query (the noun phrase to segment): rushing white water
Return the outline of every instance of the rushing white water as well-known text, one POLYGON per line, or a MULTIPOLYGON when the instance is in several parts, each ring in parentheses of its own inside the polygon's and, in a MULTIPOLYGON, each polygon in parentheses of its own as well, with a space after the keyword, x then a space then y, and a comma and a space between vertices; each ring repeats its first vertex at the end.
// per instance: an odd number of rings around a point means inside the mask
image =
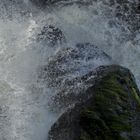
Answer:
POLYGON ((61 46, 57 46, 53 48, 37 43, 34 38, 44 25, 49 24, 59 27, 63 32, 66 37, 68 46, 81 42, 89 42, 95 44, 112 57, 117 63, 129 68, 133 72, 140 88, 139 80, 140 82, 140 47, 139 49, 140 41, 140 35, 138 32, 136 36, 132 41, 127 35, 131 32, 126 27, 125 23, 121 22, 120 26, 117 25, 118 20, 115 18, 114 13, 108 13, 110 8, 106 5, 102 4, 102 2, 93 2, 93 4, 89 6, 77 6, 76 4, 62 7, 58 7, 47 9, 43 11, 40 10, 31 5, 27 0, 21 1, 15 4, 16 1, 8 1, 0 0, 1 13, 0 14, 0 86, 0 140, 47 140, 47 133, 50 127, 60 114, 61 113, 56 114, 48 109, 48 102, 53 94, 54 91, 45 87, 43 83, 38 81, 37 71, 40 66, 46 64, 49 56, 53 55, 61 46))

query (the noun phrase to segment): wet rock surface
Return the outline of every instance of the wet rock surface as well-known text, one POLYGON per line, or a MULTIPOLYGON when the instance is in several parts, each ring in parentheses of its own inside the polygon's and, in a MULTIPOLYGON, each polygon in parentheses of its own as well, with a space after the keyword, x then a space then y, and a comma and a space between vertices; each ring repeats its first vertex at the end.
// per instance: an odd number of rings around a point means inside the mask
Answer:
MULTIPOLYGON (((136 140, 140 139, 140 107, 140 94, 136 84, 132 73, 127 69, 120 66, 114 65, 109 66, 101 66, 96 69, 96 73, 94 70, 94 78, 91 78, 90 82, 92 85, 83 93, 86 94, 81 102, 72 107, 65 112, 56 122, 52 127, 49 133, 48 140, 109 140, 107 139, 114 140, 136 140)), ((91 76, 93 73, 88 74, 91 76)))
POLYGON ((126 26, 130 32, 131 32, 135 33, 134 32, 138 33, 140 30, 140 26, 138 21, 140 21, 140 1, 138 0, 131 1, 127 0, 108 0, 104 3, 108 5, 109 5, 111 10, 110 12, 114 13, 114 16, 119 20, 119 24, 121 24, 121 22, 125 22, 126 26))
POLYGON ((31 0, 31 2, 40 7, 44 7, 49 5, 53 6, 51 5, 62 5, 60 4, 65 5, 78 4, 82 4, 83 6, 83 4, 87 5, 88 3, 88 5, 92 3, 93 0, 85 0, 87 1, 83 0, 31 0))
POLYGON ((109 56, 104 52, 94 45, 89 43, 79 43, 74 47, 60 48, 56 54, 54 56, 50 57, 48 64, 42 67, 43 72, 41 73, 40 78, 42 78, 45 80, 47 77, 49 81, 51 86, 56 86, 59 82, 61 83, 64 78, 65 80, 65 76, 68 80, 69 78, 68 76, 71 75, 70 78, 73 78, 71 77, 75 75, 75 77, 86 74, 94 68, 99 66, 102 63, 109 63, 112 61, 110 56, 109 56), (83 63, 84 62, 86 63, 83 63))
POLYGON ((30 0, 30 2, 31 2, 35 5, 40 8, 45 8, 48 3, 50 3, 50 0, 30 0))
POLYGON ((39 42, 44 43, 44 44, 52 47, 56 45, 59 45, 67 41, 66 40, 66 39, 62 31, 58 28, 52 25, 47 25, 43 27, 41 31, 37 36, 37 42, 39 42))
POLYGON ((87 74, 102 64, 106 65, 111 64, 113 63, 111 57, 94 45, 93 45, 89 43, 80 43, 75 46, 76 47, 70 48, 61 48, 55 55, 51 57, 47 65, 44 66, 40 68, 39 73, 39 79, 43 81, 47 81, 47 83, 49 86, 57 89, 57 93, 52 99, 50 103, 51 108, 64 108, 69 106, 81 99, 80 97, 80 93, 84 91, 90 84, 89 82, 88 82, 90 78, 87 74))

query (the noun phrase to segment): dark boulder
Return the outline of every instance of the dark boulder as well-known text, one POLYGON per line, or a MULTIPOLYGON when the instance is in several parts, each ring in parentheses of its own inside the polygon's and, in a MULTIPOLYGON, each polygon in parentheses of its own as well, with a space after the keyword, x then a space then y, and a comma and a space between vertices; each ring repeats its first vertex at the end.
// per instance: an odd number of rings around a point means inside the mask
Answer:
POLYGON ((132 74, 129 70, 120 66, 113 65, 111 66, 102 66, 96 69, 96 76, 89 81, 93 84, 85 92, 86 95, 82 101, 69 109, 63 114, 51 128, 49 135, 48 140, 140 140, 140 100, 139 91, 135 82, 134 76, 132 74))
POLYGON ((53 46, 61 44, 65 42, 66 40, 64 35, 62 31, 58 28, 54 26, 50 25, 47 25, 43 27, 41 31, 37 36, 37 40, 36 38, 37 42, 39 42, 44 43, 50 46, 53 46))

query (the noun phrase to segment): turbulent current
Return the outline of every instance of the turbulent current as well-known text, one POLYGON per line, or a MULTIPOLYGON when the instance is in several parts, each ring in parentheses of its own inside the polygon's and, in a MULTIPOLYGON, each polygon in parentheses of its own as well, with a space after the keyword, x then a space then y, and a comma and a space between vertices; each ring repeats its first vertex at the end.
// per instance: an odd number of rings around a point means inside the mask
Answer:
MULTIPOLYGON (((134 73, 138 85, 140 88, 140 34, 136 24, 140 24, 140 17, 139 13, 135 14, 137 16, 134 23, 129 23, 128 19, 124 19, 119 15, 132 14, 128 12, 116 14, 118 5, 117 3, 110 5, 101 1, 96 0, 87 4, 83 3, 78 4, 76 3, 72 4, 64 3, 46 6, 46 8, 37 7, 27 0, 0 0, 0 140, 47 140, 47 134, 51 126, 61 113, 61 112, 51 110, 48 104, 57 89, 49 88, 47 85, 47 81, 41 81, 38 76, 39 71, 41 67, 47 64, 50 57, 54 55, 63 47, 72 47, 77 43, 88 42, 97 46, 112 58, 114 63, 119 64, 128 68, 134 73), (65 37, 66 41, 64 44, 58 44, 53 47, 36 40, 37 36, 46 25, 51 25, 61 29, 65 37)), ((80 68, 84 68, 82 65, 86 66, 83 60, 82 63, 80 61, 80 68)), ((103 61, 98 64, 103 65, 103 61)), ((136 0, 135 4, 139 4, 136 0)), ((134 2, 129 1, 130 4, 134 2)), ((88 47, 90 53, 90 46, 89 48, 88 47)), ((134 20, 130 18, 130 20, 134 20)))

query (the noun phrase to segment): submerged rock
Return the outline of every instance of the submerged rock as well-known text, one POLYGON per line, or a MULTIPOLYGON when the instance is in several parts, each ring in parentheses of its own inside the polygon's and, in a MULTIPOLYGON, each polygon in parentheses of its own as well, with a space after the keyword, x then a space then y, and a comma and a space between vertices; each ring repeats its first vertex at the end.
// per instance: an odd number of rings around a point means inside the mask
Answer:
POLYGON ((45 7, 47 3, 49 0, 30 0, 32 3, 39 7, 45 7))
POLYGON ((87 43, 80 43, 75 46, 76 47, 70 48, 62 48, 52 57, 50 59, 47 65, 43 66, 39 71, 39 79, 40 79, 48 82, 49 87, 53 87, 57 89, 57 93, 53 98, 50 104, 51 104, 52 108, 60 108, 69 106, 76 102, 80 99, 78 95, 79 95, 81 91, 85 90, 89 85, 87 81, 91 78, 90 77, 85 75, 87 74, 96 68, 101 65, 105 65, 112 64, 112 59, 104 52, 94 45, 87 43), (85 80, 81 79, 84 78, 85 80), (52 107, 55 106, 57 107, 52 107))
POLYGON ((65 42, 66 40, 64 35, 62 31, 58 28, 51 25, 47 25, 49 26, 44 26, 40 33, 37 35, 37 42, 41 42, 50 46, 53 46, 61 44, 65 42))
POLYGON ((47 65, 43 66, 40 74, 40 78, 49 80, 49 82, 51 86, 55 86, 59 83, 62 83, 64 80, 73 78, 80 77, 86 74, 97 67, 102 64, 109 64, 112 62, 111 57, 101 50, 96 46, 89 43, 80 43, 75 46, 76 47, 61 48, 58 51, 54 56, 50 57, 50 58, 47 65))
POLYGON ((60 4, 65 5, 78 4, 87 5, 88 3, 88 5, 92 3, 92 1, 96 1, 94 0, 30 0, 31 2, 35 4, 35 5, 39 7, 44 7, 48 6, 52 5, 50 6, 55 5, 62 5, 60 4))
POLYGON ((51 128, 49 135, 48 140, 139 140, 140 138, 140 94, 135 82, 135 80, 131 72, 127 69, 120 66, 113 65, 111 66, 102 66, 96 69, 96 76, 89 81, 93 84, 83 93, 86 95, 82 101, 66 111, 57 121, 51 128))
MULTIPOLYGON (((122 24, 122 20, 124 24, 125 22, 125 26, 124 28, 126 28, 127 27, 130 32, 134 33, 134 32, 138 33, 140 30, 140 23, 139 25, 140 17, 140 1, 138 0, 132 0, 134 1, 128 0, 106 0, 105 3, 108 4, 111 10, 110 12, 112 12, 116 18, 120 20, 119 24, 122 24)), ((125 30, 127 29, 123 29, 125 30)))

